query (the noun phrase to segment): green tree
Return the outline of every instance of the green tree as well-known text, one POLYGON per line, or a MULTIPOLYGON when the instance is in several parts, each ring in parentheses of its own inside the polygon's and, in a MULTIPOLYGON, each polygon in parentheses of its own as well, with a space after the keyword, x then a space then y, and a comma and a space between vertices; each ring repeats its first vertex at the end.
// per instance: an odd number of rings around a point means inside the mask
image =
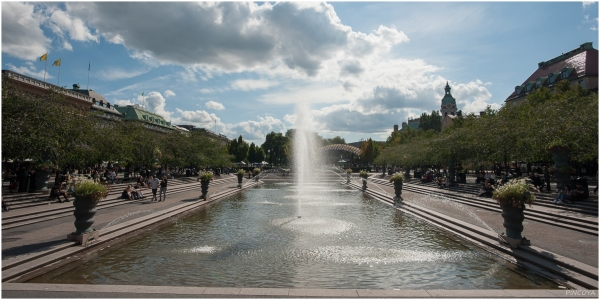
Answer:
POLYGON ((236 162, 244 161, 247 159, 248 155, 249 146, 247 142, 244 141, 241 135, 237 138, 239 139, 234 139, 229 143, 228 148, 229 154, 233 155, 235 158, 236 162))
POLYGON ((441 116, 438 111, 432 110, 431 114, 423 113, 420 117, 419 129, 426 131, 432 129, 436 132, 441 132, 441 128, 442 122, 441 116))

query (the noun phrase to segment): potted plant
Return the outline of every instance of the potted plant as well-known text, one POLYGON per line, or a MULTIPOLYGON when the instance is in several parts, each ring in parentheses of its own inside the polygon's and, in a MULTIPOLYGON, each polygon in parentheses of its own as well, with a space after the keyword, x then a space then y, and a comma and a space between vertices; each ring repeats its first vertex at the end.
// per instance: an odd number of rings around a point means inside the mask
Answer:
POLYGON ((242 188, 242 181, 245 174, 245 171, 243 169, 239 169, 236 174, 236 175, 238 178, 238 187, 242 188))
POLYGON ((90 233, 94 231, 94 229, 90 227, 95 223, 93 218, 96 213, 96 206, 100 200, 106 198, 107 194, 107 189, 103 184, 94 182, 95 181, 79 178, 73 180, 73 187, 74 185, 73 194, 74 198, 73 205, 75 208, 74 214, 75 218, 74 224, 76 228, 74 235, 81 235, 90 233))
POLYGON ((395 197, 396 195, 395 200, 400 200, 401 198, 403 183, 405 181, 405 177, 403 173, 399 172, 398 172, 396 173, 390 177, 389 182, 393 183, 394 185, 395 197))
POLYGON ((529 240, 521 236, 523 230, 524 210, 526 205, 531 206, 535 199, 535 196, 532 192, 538 191, 533 186, 529 184, 523 179, 514 179, 499 187, 493 192, 492 199, 499 203, 502 209, 502 216, 504 220, 503 226, 506 228, 506 234, 501 236, 502 241, 507 242, 512 248, 516 248, 520 244, 529 244, 529 240))
POLYGON ((208 171, 201 171, 198 176, 197 181, 201 181, 201 193, 202 193, 199 199, 202 199, 207 200, 207 196, 209 184, 213 179, 213 173, 208 171))
POLYGON ((369 175, 365 170, 361 170, 359 173, 359 177, 362 178, 363 185, 362 189, 365 190, 367 189, 367 179, 369 176, 369 175))

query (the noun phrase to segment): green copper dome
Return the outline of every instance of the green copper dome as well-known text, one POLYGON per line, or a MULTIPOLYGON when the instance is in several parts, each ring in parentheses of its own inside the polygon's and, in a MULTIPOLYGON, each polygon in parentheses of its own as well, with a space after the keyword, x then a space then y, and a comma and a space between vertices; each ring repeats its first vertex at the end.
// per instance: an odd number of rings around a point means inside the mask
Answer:
POLYGON ((448 104, 453 104, 455 108, 456 106, 456 102, 455 98, 453 98, 450 92, 451 89, 448 83, 447 81, 447 84, 445 88, 445 94, 442 100, 442 104, 441 102, 442 107, 446 106, 448 104))

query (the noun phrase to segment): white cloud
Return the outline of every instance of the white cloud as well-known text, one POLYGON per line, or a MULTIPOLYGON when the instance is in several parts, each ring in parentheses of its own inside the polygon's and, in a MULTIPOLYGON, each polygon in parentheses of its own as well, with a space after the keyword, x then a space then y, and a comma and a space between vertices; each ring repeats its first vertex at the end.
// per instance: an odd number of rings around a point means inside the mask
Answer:
POLYGON ((203 88, 199 90, 200 93, 207 94, 209 94, 215 92, 211 89, 205 88, 203 88))
POLYGON ((42 80, 44 79, 44 73, 45 75, 45 79, 47 80, 54 77, 49 74, 44 72, 44 70, 42 70, 38 71, 35 66, 32 62, 27 62, 26 61, 25 66, 17 67, 10 63, 7 64, 7 67, 11 70, 21 74, 27 75, 42 80))
POLYGON ((172 97, 177 95, 172 91, 170 90, 166 90, 164 93, 164 97, 172 97))
POLYGON ((245 121, 235 124, 228 124, 226 128, 226 132, 228 136, 235 137, 242 135, 245 140, 252 142, 258 143, 262 143, 266 135, 272 131, 277 132, 281 132, 283 133, 287 130, 285 125, 282 121, 271 116, 260 117, 259 115, 258 121, 245 121))
POLYGON ((43 32, 40 26, 44 19, 42 15, 35 11, 34 5, 17 2, 2 2, 2 52, 20 59, 29 60, 35 60, 47 52, 50 46, 51 40, 45 37, 43 32))
POLYGON ((211 114, 203 110, 190 111, 186 111, 176 108, 177 112, 182 116, 178 118, 180 124, 187 124, 194 125, 201 128, 212 128, 216 120, 220 125, 220 120, 215 114, 211 114))
POLYGON ((593 1, 584 1, 583 0, 582 5, 584 9, 591 5, 598 2, 593 1))
POLYGON ((61 36, 65 36, 65 32, 68 33, 70 39, 78 41, 91 41, 98 42, 98 36, 93 35, 81 19, 69 15, 64 11, 56 9, 52 12, 49 18, 50 24, 50 28, 57 34, 61 36))
POLYGON ((350 95, 340 86, 334 82, 327 83, 303 84, 294 84, 291 86, 287 86, 272 93, 264 94, 259 97, 259 101, 271 104, 293 104, 301 102, 312 103, 334 103, 347 100, 350 95))
POLYGON ((232 89, 239 90, 248 91, 252 90, 265 89, 278 85, 278 83, 272 80, 235 80, 231 85, 232 89))
POLYGON ((109 67, 98 72, 98 75, 101 79, 109 81, 120 80, 124 79, 133 78, 148 72, 148 70, 126 70, 119 68, 109 67))
POLYGON ((131 100, 114 100, 113 103, 119 106, 123 106, 132 105, 136 103, 132 103, 131 100))
MULTIPOLYGON (((390 47, 409 40, 405 34, 395 28, 382 26, 368 34, 353 32, 351 28, 342 24, 331 5, 324 3, 264 3, 260 5, 252 2, 182 3, 115 3, 107 2, 83 3, 79 2, 67 4, 68 14, 82 20, 86 20, 88 25, 92 26, 106 39, 123 45, 134 52, 150 56, 161 62, 179 64, 187 68, 180 74, 184 80, 195 81, 197 72, 203 80, 221 72, 263 72, 273 74, 291 72, 301 76, 315 77, 322 72, 328 71, 328 62, 355 56, 361 57, 389 51, 390 47), (165 20, 171 26, 164 26, 155 19, 165 20), (189 28, 182 32, 179 28, 189 28)), ((253 86, 242 85, 237 88, 247 89, 253 86)))
MULTIPOLYGON (((161 116, 166 120, 171 120, 171 112, 165 110, 166 101, 164 97, 159 92, 151 91, 144 99, 149 111, 153 112, 161 116)), ((140 97, 141 99, 141 94, 140 97)))
POLYGON ((283 119, 290 124, 293 125, 295 124, 297 118, 295 114, 285 114, 283 119))
POLYGON ((213 101, 209 101, 205 103, 205 104, 208 109, 220 110, 224 110, 225 109, 224 105, 218 102, 213 101))

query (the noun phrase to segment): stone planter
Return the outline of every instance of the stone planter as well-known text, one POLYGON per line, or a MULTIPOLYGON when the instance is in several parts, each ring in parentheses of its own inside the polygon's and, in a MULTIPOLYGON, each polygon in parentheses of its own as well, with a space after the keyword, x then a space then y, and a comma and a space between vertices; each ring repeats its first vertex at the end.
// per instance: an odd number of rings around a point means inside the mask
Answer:
POLYGON ((403 182, 400 180, 393 182, 395 195, 394 201, 394 205, 397 206, 399 206, 402 200, 401 193, 402 195, 402 192, 403 182))
POLYGON ((401 198, 403 183, 401 180, 397 180, 399 181, 394 181, 394 185, 395 197, 396 199, 400 199, 401 198))
POLYGON ((240 188, 242 187, 243 175, 237 175, 238 179, 238 187, 240 188))
POLYGON ((503 225, 506 229, 506 236, 510 238, 516 239, 520 239, 522 238, 521 234, 524 228, 523 226, 524 216, 524 207, 520 208, 517 208, 510 205, 505 205, 501 207, 503 212, 501 214, 504 220, 503 225))
POLYGON ((201 193, 202 193, 200 197, 198 198, 202 199, 207 200, 207 195, 210 181, 206 180, 201 180, 201 193))
POLYGON ((49 185, 49 181, 53 173, 50 171, 36 170, 36 190, 45 192, 49 193, 51 188, 49 185))
POLYGON ((75 209, 74 213, 75 219, 74 223, 76 230, 73 234, 78 235, 88 234, 94 231, 92 227, 94 221, 94 215, 97 213, 96 206, 100 200, 94 200, 90 197, 77 196, 73 202, 75 209))
POLYGON ((367 189, 367 180, 366 178, 362 178, 362 184, 363 182, 362 189, 363 191, 367 189))

